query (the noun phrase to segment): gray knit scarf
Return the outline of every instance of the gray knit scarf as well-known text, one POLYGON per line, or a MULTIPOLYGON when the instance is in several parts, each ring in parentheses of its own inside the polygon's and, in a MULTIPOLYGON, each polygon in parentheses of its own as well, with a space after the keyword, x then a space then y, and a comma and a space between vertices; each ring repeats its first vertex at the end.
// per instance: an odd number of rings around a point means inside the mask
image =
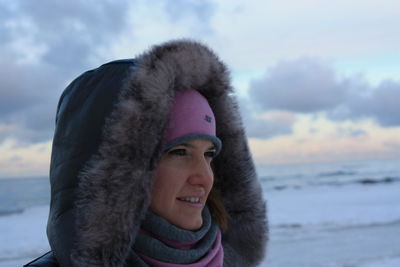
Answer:
POLYGON ((199 230, 195 231, 185 230, 177 227, 171 224, 163 218, 155 214, 150 209, 148 212, 145 219, 142 224, 142 229, 137 234, 133 248, 134 252, 128 261, 127 264, 134 266, 149 266, 138 256, 142 254, 160 261, 178 264, 189 264, 199 261, 212 247, 217 237, 218 227, 213 220, 207 207, 205 207, 202 212, 203 224, 199 230), (188 250, 177 249, 168 245, 160 240, 170 240, 174 242, 191 242, 196 243, 194 247, 188 250))

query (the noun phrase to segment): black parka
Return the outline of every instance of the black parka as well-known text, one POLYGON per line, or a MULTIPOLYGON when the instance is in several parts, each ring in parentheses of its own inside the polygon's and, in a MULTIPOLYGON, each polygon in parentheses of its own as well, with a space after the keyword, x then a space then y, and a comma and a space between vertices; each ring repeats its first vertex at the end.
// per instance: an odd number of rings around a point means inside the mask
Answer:
POLYGON ((137 231, 149 206, 151 196, 150 191, 153 179, 153 174, 162 153, 162 141, 172 101, 177 91, 193 88, 206 97, 215 114, 217 125, 217 135, 223 143, 222 151, 214 161, 215 185, 220 193, 222 201, 229 214, 228 229, 222 236, 224 252, 224 266, 254 266, 260 263, 265 254, 268 236, 265 205, 236 102, 229 79, 229 74, 225 66, 211 50, 199 43, 186 40, 178 40, 155 46, 135 59, 113 61, 81 75, 66 88, 61 97, 58 105, 50 168, 51 202, 47 230, 48 239, 53 252, 44 257, 42 261, 55 260, 62 266, 126 266, 126 260, 131 252, 137 231))

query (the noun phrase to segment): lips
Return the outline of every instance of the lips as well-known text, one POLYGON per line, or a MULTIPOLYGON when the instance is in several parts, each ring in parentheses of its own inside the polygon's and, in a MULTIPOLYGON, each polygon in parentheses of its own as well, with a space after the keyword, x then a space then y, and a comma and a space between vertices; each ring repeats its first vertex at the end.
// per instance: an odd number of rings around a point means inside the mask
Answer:
POLYGON ((177 199, 181 201, 189 202, 190 203, 199 204, 200 202, 200 198, 198 197, 178 197, 177 199))

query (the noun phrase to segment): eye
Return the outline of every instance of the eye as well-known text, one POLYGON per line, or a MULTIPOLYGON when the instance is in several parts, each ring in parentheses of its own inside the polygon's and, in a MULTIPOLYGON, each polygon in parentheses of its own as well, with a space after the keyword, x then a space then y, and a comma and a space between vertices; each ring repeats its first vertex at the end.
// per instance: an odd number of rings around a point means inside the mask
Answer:
POLYGON ((215 150, 211 150, 206 152, 205 153, 204 155, 209 158, 213 159, 216 155, 216 151, 215 150))
POLYGON ((185 148, 174 148, 172 149, 167 152, 169 156, 170 155, 183 156, 187 155, 187 152, 185 148))

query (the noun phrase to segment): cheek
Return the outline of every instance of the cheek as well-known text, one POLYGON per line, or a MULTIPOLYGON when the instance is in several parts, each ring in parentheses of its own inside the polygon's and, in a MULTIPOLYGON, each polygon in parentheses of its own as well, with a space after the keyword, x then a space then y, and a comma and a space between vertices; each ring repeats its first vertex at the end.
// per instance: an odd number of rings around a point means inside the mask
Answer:
POLYGON ((156 212, 158 215, 163 216, 162 211, 167 209, 168 203, 168 193, 166 192, 161 180, 162 179, 156 178, 153 185, 151 195, 151 201, 150 206, 154 212, 156 212))
POLYGON ((209 178, 206 183, 207 183, 207 185, 209 189, 210 191, 212 187, 213 187, 214 183, 214 172, 212 168, 210 167, 208 176, 209 178))
POLYGON ((164 198, 165 191, 167 190, 166 187, 166 183, 165 185, 164 179, 161 178, 163 177, 155 177, 154 183, 152 189, 152 202, 156 201, 160 199, 164 198))
POLYGON ((152 202, 153 204, 162 205, 163 203, 175 198, 175 188, 177 187, 175 182, 171 173, 164 169, 159 169, 155 174, 154 181, 152 189, 152 202))

